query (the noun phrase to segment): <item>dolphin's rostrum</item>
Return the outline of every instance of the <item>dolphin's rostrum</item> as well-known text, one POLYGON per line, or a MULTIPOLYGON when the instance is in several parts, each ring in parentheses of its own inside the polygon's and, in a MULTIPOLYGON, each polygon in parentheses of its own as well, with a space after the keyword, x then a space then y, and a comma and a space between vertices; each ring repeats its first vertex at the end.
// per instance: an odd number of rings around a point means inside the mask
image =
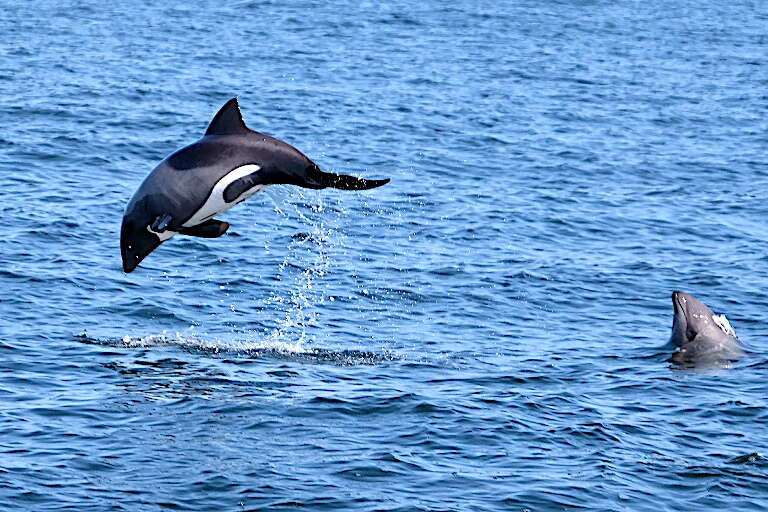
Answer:
POLYGON ((676 347, 671 359, 674 363, 683 364, 701 364, 716 363, 736 359, 745 353, 743 348, 730 324, 724 315, 715 315, 712 310, 694 296, 680 291, 674 291, 672 295, 674 314, 672 332, 670 340, 676 347))
POLYGON ((201 139, 167 157, 149 174, 127 205, 121 228, 121 253, 124 272, 132 272, 141 261, 164 241, 179 233, 195 237, 215 238, 224 234, 229 227, 228 223, 212 218, 272 184, 289 184, 311 189, 334 188, 346 190, 367 190, 387 184, 390 179, 372 180, 323 172, 315 163, 293 146, 268 135, 251 130, 244 124, 237 100, 233 98, 226 103, 215 116, 201 139))

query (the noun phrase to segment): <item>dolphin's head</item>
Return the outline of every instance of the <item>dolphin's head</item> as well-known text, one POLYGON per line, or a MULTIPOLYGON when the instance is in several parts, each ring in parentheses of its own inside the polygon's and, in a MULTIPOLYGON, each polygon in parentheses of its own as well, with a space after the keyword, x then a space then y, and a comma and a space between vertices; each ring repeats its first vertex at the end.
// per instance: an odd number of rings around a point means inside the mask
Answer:
POLYGON ((152 223, 156 220, 147 207, 147 201, 130 202, 122 221, 120 242, 123 270, 127 273, 132 272, 146 256, 156 249, 164 240, 160 238, 165 234, 151 231, 152 223))
POLYGON ((714 338, 728 336, 735 338, 735 333, 724 316, 715 315, 709 307, 695 297, 690 294, 675 290, 672 294, 672 302, 674 310, 674 315, 671 340, 678 347, 694 341, 699 337, 705 336, 714 338))

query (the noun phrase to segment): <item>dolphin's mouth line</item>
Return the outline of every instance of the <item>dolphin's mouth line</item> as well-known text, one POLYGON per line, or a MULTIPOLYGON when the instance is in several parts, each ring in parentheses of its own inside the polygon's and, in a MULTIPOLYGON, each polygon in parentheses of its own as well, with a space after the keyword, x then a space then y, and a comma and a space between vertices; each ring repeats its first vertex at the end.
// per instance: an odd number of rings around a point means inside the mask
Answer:
POLYGON ((680 314, 682 314, 687 323, 689 319, 687 315, 686 301, 687 302, 683 296, 679 294, 675 294, 675 304, 680 314))
POLYGON ((676 315, 680 315, 682 322, 682 332, 685 339, 689 342, 695 338, 696 332, 691 330, 691 319, 688 315, 687 299, 685 297, 682 293, 676 293, 674 296, 674 304, 676 311, 675 310, 676 315))

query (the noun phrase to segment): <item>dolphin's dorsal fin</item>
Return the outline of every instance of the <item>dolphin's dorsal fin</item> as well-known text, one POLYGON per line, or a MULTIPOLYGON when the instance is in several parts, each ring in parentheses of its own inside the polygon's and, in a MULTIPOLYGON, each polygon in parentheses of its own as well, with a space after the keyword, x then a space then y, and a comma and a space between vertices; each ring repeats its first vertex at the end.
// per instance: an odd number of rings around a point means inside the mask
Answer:
POLYGON ((238 103, 237 98, 232 98, 222 107, 214 117, 207 129, 204 135, 229 135, 246 134, 252 132, 246 126, 243 120, 238 103))

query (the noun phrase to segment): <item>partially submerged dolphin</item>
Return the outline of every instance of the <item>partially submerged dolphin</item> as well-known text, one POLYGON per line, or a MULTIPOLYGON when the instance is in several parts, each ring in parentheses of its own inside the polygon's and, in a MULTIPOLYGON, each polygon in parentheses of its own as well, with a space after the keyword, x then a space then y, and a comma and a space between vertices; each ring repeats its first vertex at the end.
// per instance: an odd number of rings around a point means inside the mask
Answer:
POLYGON ((714 363, 736 359, 746 353, 725 315, 716 315, 703 303, 692 295, 679 291, 673 291, 672 296, 674 315, 672 333, 670 341, 677 347, 671 358, 673 362, 680 364, 714 363))
POLYGON ((168 156, 149 174, 127 205, 121 226, 121 251, 123 270, 127 273, 133 271, 142 260, 162 243, 178 233, 186 235, 207 238, 217 238, 227 231, 229 223, 212 218, 272 184, 290 184, 312 189, 320 189, 328 187, 346 190, 367 190, 389 183, 389 179, 371 180, 323 172, 316 164, 297 149, 283 141, 245 127, 237 100, 233 98, 226 103, 215 116, 200 140, 168 156))

